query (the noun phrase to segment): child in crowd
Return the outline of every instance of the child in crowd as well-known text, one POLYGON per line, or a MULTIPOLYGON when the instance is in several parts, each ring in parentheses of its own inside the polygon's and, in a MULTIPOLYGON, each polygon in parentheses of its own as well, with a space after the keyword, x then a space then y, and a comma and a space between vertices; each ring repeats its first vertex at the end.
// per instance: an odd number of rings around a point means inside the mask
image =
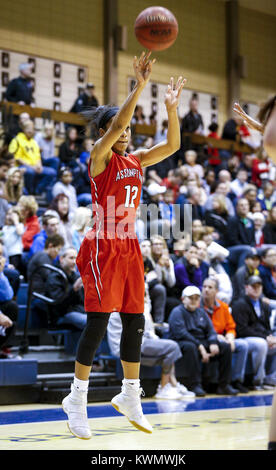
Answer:
POLYGON ((24 232, 24 226, 20 219, 20 213, 19 209, 15 207, 11 207, 6 214, 6 218, 5 225, 3 226, 1 234, 9 261, 17 270, 20 270, 21 264, 21 258, 23 249, 22 240, 22 236, 24 232))
POLYGON ((66 195, 69 199, 69 212, 74 213, 78 206, 76 189, 72 184, 73 177, 72 172, 69 167, 64 166, 60 170, 59 175, 59 179, 54 185, 52 190, 52 194, 53 198, 55 198, 62 193, 66 195))

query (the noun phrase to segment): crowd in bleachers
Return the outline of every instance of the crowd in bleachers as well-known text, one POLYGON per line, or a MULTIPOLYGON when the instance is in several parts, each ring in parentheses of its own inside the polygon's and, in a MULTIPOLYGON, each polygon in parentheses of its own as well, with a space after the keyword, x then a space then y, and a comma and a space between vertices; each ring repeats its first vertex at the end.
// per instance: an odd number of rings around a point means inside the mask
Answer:
MULTIPOLYGON (((197 100, 193 99, 187 116, 181 116, 181 132, 199 133, 217 139, 221 138, 252 144, 252 153, 244 153, 217 149, 212 146, 195 144, 183 137, 179 151, 167 159, 145 170, 141 203, 156 206, 158 217, 152 221, 149 212, 142 218, 142 211, 137 211, 136 230, 144 261, 146 289, 146 308, 153 321, 155 336, 178 343, 182 355, 189 365, 190 387, 195 395, 204 396, 201 366, 217 360, 219 366, 218 393, 234 394, 248 391, 245 386, 246 366, 250 354, 252 379, 249 385, 258 389, 276 386, 276 329, 274 312, 276 308, 276 168, 262 147, 254 148, 249 130, 238 116, 226 121, 220 138, 217 123, 212 123, 207 131, 198 109, 197 100), (182 231, 188 216, 186 210, 187 204, 191 205, 191 239, 186 234, 179 238, 175 236, 175 228, 178 222, 182 231)), ((51 310, 51 321, 57 325, 69 324, 80 330, 84 327, 83 290, 75 265, 77 252, 91 222, 91 196, 87 165, 95 135, 72 126, 67 126, 65 140, 56 146, 54 122, 45 122, 42 130, 36 132, 34 122, 25 111, 19 117, 15 116, 9 129, 3 137, 3 144, 0 154, 0 327, 1 356, 9 358, 8 339, 16 322, 17 310, 16 298, 20 282, 29 282, 35 268, 46 263, 55 265, 66 274, 70 288, 60 305, 51 310)), ((167 133, 167 122, 151 137, 135 134, 135 123, 156 125, 155 115, 145 117, 142 107, 138 106, 132 121, 132 138, 128 151, 132 151, 141 146, 150 146, 161 141, 167 133)), ((37 291, 56 299, 61 296, 62 288, 55 273, 49 274, 42 270, 36 272, 35 287, 37 291)), ((49 321, 49 309, 42 300, 32 299, 32 310, 38 326, 45 326, 49 321)), ((94 90, 93 84, 88 84, 85 96, 77 99, 72 107, 73 111, 81 111, 83 102, 97 106, 98 102, 90 90, 94 90)), ((31 104, 14 92, 16 85, 8 86, 7 100, 31 104)), ((27 83, 28 77, 21 77, 20 87, 27 83)))

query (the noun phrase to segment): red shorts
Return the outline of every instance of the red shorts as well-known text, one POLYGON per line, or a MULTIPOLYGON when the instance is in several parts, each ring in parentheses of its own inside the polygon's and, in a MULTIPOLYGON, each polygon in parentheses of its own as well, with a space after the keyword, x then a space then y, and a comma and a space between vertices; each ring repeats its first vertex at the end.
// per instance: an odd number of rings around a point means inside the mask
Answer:
POLYGON ((97 239, 94 234, 92 229, 86 235, 81 245, 76 262, 83 281, 85 300, 84 304, 86 312, 104 312, 109 313, 115 311, 125 313, 144 313, 144 293, 145 289, 144 272, 144 264, 137 238, 132 239, 128 238, 123 239, 119 238, 111 239, 103 238, 97 239))

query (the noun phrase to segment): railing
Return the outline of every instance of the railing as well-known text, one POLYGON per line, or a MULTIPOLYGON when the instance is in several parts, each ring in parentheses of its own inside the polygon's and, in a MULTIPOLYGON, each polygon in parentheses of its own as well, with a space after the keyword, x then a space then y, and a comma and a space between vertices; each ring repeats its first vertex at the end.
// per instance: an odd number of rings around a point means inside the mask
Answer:
MULTIPOLYGON (((2 111, 4 127, 12 114, 18 115, 24 112, 27 112, 31 118, 41 118, 46 120, 65 123, 75 125, 85 125, 86 121, 78 114, 58 111, 42 108, 38 108, 27 105, 22 106, 17 103, 2 101, 0 104, 0 113, 2 111)), ((187 139, 193 144, 204 145, 223 150, 228 150, 233 153, 234 152, 251 153, 255 150, 250 146, 246 144, 223 139, 216 139, 192 133, 183 133, 182 136, 183 140, 187 139)), ((138 124, 132 125, 133 133, 153 137, 156 132, 156 125, 138 124)))
POLYGON ((25 321, 23 338, 21 342, 20 348, 20 352, 24 353, 28 352, 29 343, 28 336, 28 332, 29 322, 31 310, 31 302, 33 297, 37 298, 44 301, 50 305, 54 305, 58 303, 61 303, 67 294, 68 284, 68 280, 66 274, 60 269, 48 264, 44 264, 39 266, 33 271, 31 279, 30 278, 28 286, 27 307, 25 321), (33 291, 33 281, 35 273, 41 270, 41 269, 45 269, 56 272, 63 278, 64 284, 64 292, 62 297, 56 300, 55 300, 37 292, 33 291))

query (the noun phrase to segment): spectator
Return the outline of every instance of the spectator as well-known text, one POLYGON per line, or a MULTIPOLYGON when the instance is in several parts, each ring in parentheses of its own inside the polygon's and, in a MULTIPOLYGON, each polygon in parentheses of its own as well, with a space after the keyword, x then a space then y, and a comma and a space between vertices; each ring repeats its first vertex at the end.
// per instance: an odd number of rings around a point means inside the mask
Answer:
POLYGON ((86 233, 91 227, 92 219, 92 210, 87 207, 78 207, 75 211, 71 222, 72 226, 72 243, 75 249, 78 251, 86 233))
POLYGON ((244 261, 244 265, 239 268, 234 275, 232 279, 233 294, 232 301, 233 302, 237 301, 241 297, 245 296, 245 285, 250 276, 260 276, 259 270, 260 260, 260 256, 255 248, 252 248, 251 252, 248 252, 246 256, 244 261))
POLYGON ((229 255, 229 251, 217 243, 213 242, 208 246, 207 251, 210 261, 210 269, 209 271, 212 275, 218 282, 218 290, 217 297, 222 301, 228 304, 230 304, 232 298, 233 292, 231 280, 225 268, 225 260, 229 255))
POLYGON ((143 111, 143 107, 140 105, 136 105, 133 116, 131 121, 132 131, 132 142, 135 148, 137 148, 144 145, 145 142, 147 138, 147 136, 137 132, 136 125, 146 125, 145 116, 143 111))
POLYGON ((213 278, 207 278, 203 284, 201 305, 209 317, 218 336, 219 343, 225 341, 230 345, 232 353, 232 372, 231 379, 234 390, 235 389, 242 393, 247 393, 249 390, 242 384, 244 383, 247 357, 248 347, 247 342, 241 338, 236 339, 236 324, 230 312, 228 304, 221 301, 217 296, 219 289, 219 284, 217 280, 213 278))
POLYGON ((52 326, 71 325, 79 330, 83 330, 86 324, 87 315, 84 310, 84 293, 82 279, 76 271, 76 262, 77 252, 73 247, 69 247, 62 250, 59 257, 60 260, 57 266, 59 268, 66 274, 69 286, 66 294, 64 298, 64 283, 61 276, 55 272, 49 273, 46 283, 46 295, 55 300, 64 299, 59 303, 49 307, 49 311, 50 319, 52 326))
POLYGON ((238 116, 234 115, 233 117, 226 121, 224 125, 221 138, 224 139, 239 142, 241 141, 241 136, 240 129, 243 123, 243 120, 238 116))
POLYGON ((6 250, 2 239, 0 237, 0 258, 2 257, 6 260, 4 268, 3 273, 8 279, 13 291, 13 297, 15 300, 20 284, 20 275, 18 270, 16 270, 14 266, 8 262, 6 254, 6 250))
POLYGON ((181 258, 184 254, 186 250, 186 242, 184 238, 183 238, 175 241, 173 245, 173 254, 170 255, 171 258, 174 264, 179 260, 181 259, 181 258))
POLYGON ((191 390, 198 396, 205 396, 206 393, 202 387, 202 376, 201 363, 206 364, 214 360, 218 360, 219 366, 219 372, 218 385, 216 393, 220 395, 235 395, 239 392, 230 385, 231 377, 231 346, 226 342, 219 342, 218 338, 211 321, 205 311, 200 306, 201 292, 196 286, 188 286, 183 290, 182 297, 182 304, 174 308, 171 313, 169 318, 170 334, 170 339, 177 341, 181 349, 182 354, 189 370, 189 376, 191 383, 191 390))
POLYGON ((267 244, 276 244, 276 203, 269 212, 268 215, 263 231, 264 235, 264 243, 267 244))
POLYGON ((224 195, 220 194, 215 194, 212 200, 212 204, 211 209, 205 211, 205 221, 207 226, 214 227, 217 238, 218 243, 224 246, 227 242, 227 225, 229 220, 229 216, 227 208, 227 201, 224 195))
POLYGON ((93 147, 94 143, 94 140, 90 138, 86 137, 83 141, 82 145, 83 149, 83 151, 81 152, 79 157, 80 161, 81 164, 84 165, 84 169, 87 169, 88 164, 90 157, 91 151, 93 147))
POLYGON ((154 137, 154 145, 155 145, 165 140, 167 135, 168 125, 168 120, 163 120, 161 126, 161 130, 157 130, 157 131, 154 137))
POLYGON ((171 189, 167 189, 165 193, 163 195, 163 200, 160 201, 159 204, 160 213, 163 224, 163 228, 166 223, 166 231, 167 237, 165 238, 172 238, 172 234, 173 228, 176 222, 176 217, 174 201, 174 194, 172 190, 171 189))
POLYGON ((8 341, 10 341, 11 335, 15 331, 17 316, 18 318, 18 307, 17 303, 13 300, 14 296, 14 292, 12 287, 7 276, 5 275, 4 271, 6 260, 3 254, 2 248, 1 247, 0 260, 0 329, 1 333, 0 336, 0 351, 1 349, 0 357, 1 359, 10 358, 8 352, 4 350, 4 346, 8 346, 8 341))
POLYGON ((272 248, 266 248, 262 253, 262 263, 259 268, 260 276, 262 280, 263 286, 263 290, 264 294, 267 298, 275 301, 275 302, 271 302, 271 307, 276 309, 276 283, 275 277, 276 263, 276 247, 272 248))
MULTIPOLYGON (((80 113, 90 108, 97 107, 99 106, 99 102, 94 93, 95 89, 95 85, 92 83, 87 83, 83 92, 81 92, 77 99, 76 99, 69 112, 78 113, 80 113)), ((86 126, 76 126, 76 129, 80 137, 83 138, 85 134, 86 128, 86 126)), ((94 131, 92 128, 91 130, 94 135, 94 131)))
POLYGON ((24 195, 19 198, 18 205, 20 211, 20 215, 24 223, 25 230, 22 236, 23 249, 26 253, 29 251, 33 241, 34 236, 40 232, 40 225, 38 217, 36 213, 38 209, 38 205, 34 197, 35 196, 26 196, 24 195))
POLYGON ((7 174, 9 169, 8 163, 5 160, 1 159, 0 162, 0 197, 4 197, 5 199, 5 190, 7 178, 7 174))
POLYGON ((264 242, 264 235, 263 230, 265 223, 265 219, 264 215, 260 212, 256 212, 251 215, 251 219, 253 220, 255 231, 255 247, 257 248, 261 248, 264 242))
POLYGON ((249 204, 249 209, 251 213, 253 208, 253 207, 256 202, 257 194, 257 190, 255 186, 250 184, 248 184, 245 189, 241 197, 248 200, 249 204))
POLYGON ((166 188, 172 190, 174 195, 173 202, 175 203, 179 193, 179 189, 181 182, 181 172, 179 168, 175 168, 177 169, 172 169, 168 171, 168 173, 167 177, 162 180, 161 179, 161 184, 166 186, 166 188))
POLYGON ((238 198, 242 196, 245 189, 247 185, 248 174, 246 170, 242 168, 240 168, 237 173, 237 177, 230 183, 231 190, 235 195, 238 198))
MULTIPOLYGON (((153 321, 150 314, 150 309, 145 304, 145 326, 141 348, 141 365, 145 365, 149 367, 160 365, 162 368, 160 384, 158 385, 157 392, 154 397, 158 399, 180 399, 186 397, 193 397, 194 393, 188 391, 186 387, 178 382, 175 376, 175 363, 182 355, 178 344, 174 341, 167 339, 160 338, 156 335, 153 321)), ((120 341, 122 328, 120 315, 117 311, 111 314, 108 324, 107 333, 109 346, 113 355, 120 358, 120 341)))
POLYGON ((47 216, 47 211, 42 217, 42 230, 33 237, 33 242, 29 250, 28 256, 28 260, 38 251, 42 251, 44 248, 46 239, 50 236, 58 233, 59 229, 59 218, 58 214, 54 215, 48 214, 47 216))
POLYGON ((151 298, 153 305, 153 313, 154 319, 156 323, 163 323, 165 316, 165 308, 167 296, 167 289, 174 287, 176 281, 175 277, 173 261, 170 259, 167 247, 166 242, 163 237, 156 235, 151 238, 151 259, 153 263, 153 267, 157 275, 158 284, 158 290, 155 286, 155 291, 150 293, 151 298))
POLYGON ((207 248, 207 244, 202 240, 198 240, 195 244, 198 250, 198 256, 199 264, 202 274, 202 281, 204 281, 209 275, 210 265, 208 257, 207 248))
POLYGON ((20 211, 17 207, 13 207, 8 210, 6 217, 6 223, 3 227, 2 238, 6 251, 9 263, 13 265, 17 270, 21 271, 21 259, 23 248, 22 241, 22 237, 24 230, 24 226, 20 219, 20 211))
POLYGON ((259 188, 265 183, 270 180, 270 172, 273 166, 271 161, 264 148, 260 148, 256 156, 256 158, 253 158, 252 165, 252 182, 259 188))
MULTIPOLYGON (((209 145, 208 148, 208 165, 209 165, 218 172, 218 168, 219 169, 221 164, 221 160, 219 152, 219 149, 209 145)), ((213 122, 209 125, 208 130, 210 131, 207 137, 219 140, 220 138, 217 132, 219 127, 217 123, 213 122)))
POLYGON ((55 157, 55 130, 54 123, 47 121, 44 125, 42 132, 36 133, 35 137, 34 137, 39 147, 41 155, 42 161, 42 165, 53 168, 57 173, 59 168, 59 161, 58 157, 55 157))
POLYGON ((84 90, 78 97, 75 101, 69 112, 78 113, 80 113, 88 108, 94 107, 98 107, 100 105, 99 104, 98 100, 94 94, 95 89, 95 85, 92 83, 87 83, 84 90))
POLYGON ((211 190, 211 188, 214 184, 216 180, 216 175, 215 171, 211 168, 207 168, 205 173, 205 177, 203 181, 203 186, 205 190, 207 196, 210 196, 211 190))
POLYGON ((249 208, 249 204, 248 200, 244 198, 240 198, 237 202, 236 211, 237 215, 230 218, 228 222, 227 235, 226 234, 228 248, 230 252, 229 263, 232 270, 234 270, 238 267, 242 266, 247 252, 252 250, 250 247, 255 246, 255 234, 254 225, 252 221, 248 218, 249 208))
POLYGON ((2 197, 0 197, 0 228, 2 228, 5 223, 6 217, 6 215, 8 211, 11 206, 8 202, 7 200, 2 197))
POLYGON ((202 272, 200 268, 200 263, 198 257, 198 250, 195 244, 193 242, 186 250, 184 256, 177 262, 174 264, 176 282, 175 287, 175 293, 177 298, 181 298, 181 295, 184 288, 191 285, 198 287, 200 290, 202 287, 202 272))
MULTIPOLYGON (((60 235, 57 234, 50 236, 46 239, 44 249, 35 253, 28 265, 27 274, 27 279, 29 283, 32 281, 32 287, 35 292, 45 295, 46 289, 46 282, 51 271, 42 267, 43 264, 54 265, 54 261, 57 257, 64 244, 64 240, 60 235)), ((48 307, 45 301, 33 297, 31 303, 31 313, 34 327, 48 327, 48 307)))
POLYGON ((189 105, 190 109, 188 113, 184 115, 181 126, 181 136, 182 134, 183 133, 191 133, 202 134, 203 132, 204 127, 203 120, 201 115, 198 111, 198 100, 195 96, 190 99, 189 105))
POLYGON ((273 206, 276 202, 276 189, 275 191, 274 186, 271 182, 267 181, 268 182, 264 183, 262 188, 259 192, 257 198, 261 205, 261 210, 264 211, 265 215, 271 210, 273 206))
POLYGON ((10 81, 8 85, 6 90, 5 97, 8 102, 13 102, 17 103, 21 105, 31 105, 34 101, 33 94, 32 96, 33 90, 33 86, 30 78, 33 70, 32 64, 28 63, 22 63, 19 67, 20 76, 10 81))
POLYGON ((197 174, 201 181, 203 179, 204 175, 204 171, 202 165, 196 163, 197 157, 197 153, 193 150, 187 150, 185 153, 185 162, 187 162, 183 165, 188 171, 189 175, 192 175, 197 174))
POLYGON ((25 185, 29 194, 41 194, 51 187, 55 182, 56 176, 56 172, 53 168, 43 167, 41 159, 40 152, 37 142, 33 139, 34 133, 34 125, 32 121, 26 121, 23 126, 23 132, 20 132, 11 142, 9 146, 9 152, 13 153, 16 161, 20 168, 24 168, 25 172, 24 173, 25 185))
POLYGON ((52 201, 50 205, 49 209, 56 211, 60 218, 59 225, 59 233, 63 236, 65 243, 65 247, 72 245, 72 233, 71 220, 74 214, 74 211, 69 212, 69 197, 63 193, 59 193, 52 201))
POLYGON ((236 323, 237 338, 244 338, 248 344, 248 353, 251 357, 253 370, 253 390, 260 390, 268 386, 276 384, 276 379, 275 375, 276 369, 276 337, 272 336, 269 319, 271 311, 269 306, 261 300, 262 292, 262 279, 257 276, 251 276, 246 282, 245 289, 246 295, 233 303, 232 308, 233 317, 236 323), (266 366, 269 373, 266 375, 266 366))
POLYGON ((74 183, 78 186, 80 177, 81 170, 78 161, 81 152, 81 148, 78 142, 78 135, 76 127, 70 126, 66 132, 66 136, 65 140, 59 147, 59 152, 58 154, 60 162, 60 166, 66 166, 70 168, 73 172, 74 179, 74 183))
POLYGON ((214 191, 210 195, 207 200, 205 206, 205 210, 212 210, 213 206, 212 205, 213 198, 218 195, 221 195, 225 197, 226 208, 228 213, 231 218, 235 215, 235 210, 233 204, 231 200, 227 195, 229 193, 227 184, 224 182, 220 182, 218 181, 214 184, 213 189, 214 191))
POLYGON ((8 204, 16 205, 18 202, 23 193, 24 185, 24 177, 21 171, 18 167, 12 167, 8 170, 7 175, 7 177, 4 188, 4 192, 3 195, 8 202, 10 203, 8 204))
POLYGON ((193 219, 192 224, 192 241, 195 242, 196 242, 201 239, 204 229, 201 219, 193 219))
POLYGON ((55 184, 52 189, 52 196, 54 199, 60 194, 64 194, 68 197, 69 201, 69 214, 73 214, 78 207, 77 195, 75 187, 71 184, 73 179, 72 172, 69 167, 61 167, 59 173, 59 179, 55 184))

